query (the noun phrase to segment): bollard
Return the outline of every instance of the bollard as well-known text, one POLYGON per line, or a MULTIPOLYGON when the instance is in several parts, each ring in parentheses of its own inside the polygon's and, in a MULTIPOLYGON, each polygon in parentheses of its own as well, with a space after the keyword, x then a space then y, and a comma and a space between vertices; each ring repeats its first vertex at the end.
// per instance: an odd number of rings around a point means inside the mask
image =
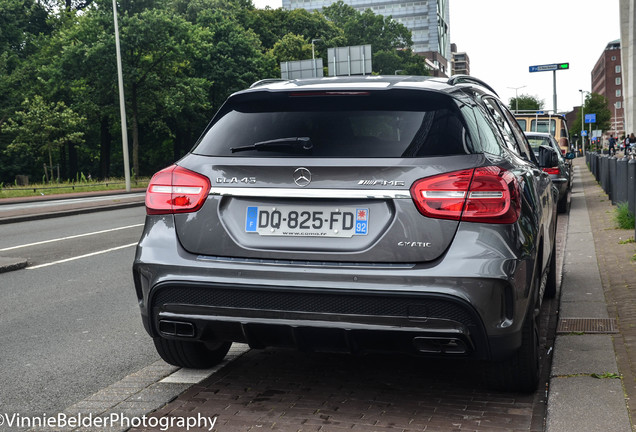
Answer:
POLYGON ((598 154, 596 153, 591 154, 592 169, 592 173, 597 181, 598 183, 599 178, 598 167, 599 163, 598 158, 598 154))
POLYGON ((624 203, 628 201, 627 190, 627 181, 628 183, 627 169, 628 159, 624 157, 616 160, 616 172, 614 188, 615 195, 615 199, 614 199, 616 203, 624 203))
POLYGON ((616 162, 617 160, 615 156, 609 156, 609 179, 607 187, 607 193, 611 201, 614 206, 616 204, 615 197, 616 196, 615 192, 615 188, 617 183, 616 174, 616 162))
POLYGON ((632 214, 636 214, 635 210, 636 204, 636 159, 631 159, 628 163, 628 178, 627 182, 628 206, 629 210, 632 214))
POLYGON ((604 192, 607 193, 607 188, 609 172, 609 164, 608 157, 604 155, 602 155, 600 161, 601 159, 600 180, 600 184, 604 192))

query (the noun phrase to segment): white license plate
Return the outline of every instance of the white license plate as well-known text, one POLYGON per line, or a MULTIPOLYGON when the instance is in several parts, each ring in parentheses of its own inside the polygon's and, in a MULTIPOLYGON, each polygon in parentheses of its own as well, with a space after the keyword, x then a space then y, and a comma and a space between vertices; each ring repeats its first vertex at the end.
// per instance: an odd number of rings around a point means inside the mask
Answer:
POLYGON ((341 207, 311 207, 282 205, 280 206, 248 206, 246 212, 245 231, 249 233, 256 233, 263 236, 293 236, 316 237, 341 237, 348 238, 358 235, 368 235, 369 208, 341 207))

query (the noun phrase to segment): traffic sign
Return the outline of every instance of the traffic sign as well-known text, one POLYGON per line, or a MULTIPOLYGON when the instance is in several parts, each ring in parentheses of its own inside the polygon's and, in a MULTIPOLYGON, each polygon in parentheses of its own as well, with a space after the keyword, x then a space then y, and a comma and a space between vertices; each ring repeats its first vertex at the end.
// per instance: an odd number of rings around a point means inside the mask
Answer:
POLYGON ((585 114, 585 123, 596 123, 596 114, 585 114))
POLYGON ((582 130, 581 132, 581 136, 587 136, 588 134, 586 130, 582 130))
POLYGON ((557 63, 553 64, 539 65, 529 66, 529 72, 536 72, 549 71, 564 70, 569 69, 569 63, 557 63))

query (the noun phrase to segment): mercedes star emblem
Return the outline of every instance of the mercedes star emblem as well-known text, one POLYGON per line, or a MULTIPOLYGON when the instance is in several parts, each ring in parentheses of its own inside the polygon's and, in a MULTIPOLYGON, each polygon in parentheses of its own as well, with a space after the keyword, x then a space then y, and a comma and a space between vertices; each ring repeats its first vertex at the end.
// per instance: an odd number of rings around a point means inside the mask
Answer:
POLYGON ((298 186, 303 187, 307 186, 311 181, 311 172, 307 169, 303 167, 299 168, 297 168, 294 172, 293 176, 295 182, 298 186))

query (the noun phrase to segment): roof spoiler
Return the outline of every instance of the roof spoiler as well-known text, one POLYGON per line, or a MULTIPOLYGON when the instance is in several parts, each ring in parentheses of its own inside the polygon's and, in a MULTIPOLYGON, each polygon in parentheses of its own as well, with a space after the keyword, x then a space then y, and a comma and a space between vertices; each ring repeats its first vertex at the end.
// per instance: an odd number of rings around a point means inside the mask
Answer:
POLYGON ((493 93, 498 96, 497 92, 490 86, 483 81, 479 79, 469 75, 454 75, 446 82, 450 85, 454 85, 464 83, 468 83, 477 84, 484 87, 493 93))
POLYGON ((253 88, 259 86, 277 82, 283 82, 288 80, 276 78, 266 78, 268 79, 264 79, 257 81, 250 85, 250 88, 253 88))

